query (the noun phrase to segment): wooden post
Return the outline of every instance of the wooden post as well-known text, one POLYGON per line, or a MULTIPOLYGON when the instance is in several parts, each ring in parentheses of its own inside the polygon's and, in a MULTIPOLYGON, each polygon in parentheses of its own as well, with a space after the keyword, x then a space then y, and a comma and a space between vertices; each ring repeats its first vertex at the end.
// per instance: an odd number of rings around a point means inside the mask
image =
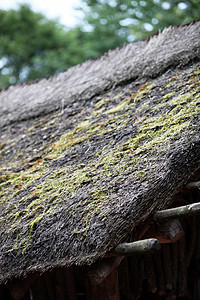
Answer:
POLYGON ((4 296, 4 290, 2 285, 0 285, 0 299, 5 300, 6 300, 4 296))
POLYGON ((191 228, 190 234, 190 238, 188 243, 189 247, 187 255, 187 267, 189 267, 190 263, 195 247, 196 239, 196 235, 198 239, 199 238, 196 234, 196 216, 193 216, 191 220, 190 227, 188 228, 191 228))
POLYGON ((176 295, 171 295, 167 296, 167 299, 165 300, 176 300, 177 299, 176 295))
MULTIPOLYGON (((195 260, 196 273, 198 269, 199 271, 200 269, 200 217, 198 217, 196 221, 196 232, 197 230, 196 239, 195 256, 196 262, 195 260)), ((200 279, 198 276, 196 279, 195 277, 194 292, 194 300, 199 300, 200 298, 200 279)))
POLYGON ((171 267, 172 268, 171 262, 172 264, 171 259, 170 246, 171 245, 167 244, 162 247, 163 252, 163 261, 164 267, 165 281, 166 289, 168 290, 172 290, 173 286, 173 279, 171 267))
POLYGON ((185 237, 182 237, 178 242, 177 244, 178 248, 178 295, 179 297, 183 297, 186 296, 187 290, 187 267, 186 254, 186 250, 185 237))
POLYGON ((138 299, 141 295, 142 284, 144 275, 144 261, 141 255, 136 255, 128 257, 129 272, 131 280, 130 283, 130 289, 132 293, 133 297, 133 299, 138 299))
POLYGON ((178 272, 178 256, 177 243, 177 242, 170 245, 171 249, 172 264, 172 268, 173 284, 173 288, 175 295, 177 292, 177 288, 178 272))
POLYGON ((73 267, 68 267, 70 268, 65 268, 64 271, 66 284, 68 299, 71 300, 77 300, 76 290, 74 276, 73 267))
POLYGON ((43 274, 42 276, 39 276, 34 282, 31 288, 33 297, 33 299, 42 300, 46 300, 50 299, 48 297, 48 293, 45 282, 43 274))
POLYGON ((55 284, 56 286, 55 277, 55 270, 52 270, 52 271, 44 273, 44 278, 47 289, 48 295, 48 299, 51 300, 55 300, 56 298, 56 291, 55 284))
POLYGON ((130 283, 129 285, 130 278, 128 268, 128 258, 125 258, 121 263, 118 270, 119 282, 120 296, 125 300, 130 300, 130 283))
POLYGON ((120 299, 119 294, 118 277, 118 273, 116 269, 114 269, 105 279, 101 284, 94 284, 93 280, 92 282, 90 275, 88 278, 87 291, 87 300, 95 300, 93 299, 102 300, 118 300, 120 299))
POLYGON ((198 300, 200 299, 200 279, 198 279, 196 285, 196 294, 197 296, 195 300, 199 299, 198 300))
POLYGON ((66 300, 67 292, 65 279, 63 269, 61 268, 57 268, 56 271, 56 300, 66 300))
POLYGON ((93 284, 94 285, 101 284, 109 275, 113 270, 118 268, 119 265, 124 258, 123 256, 116 256, 114 257, 110 257, 96 263, 91 269, 88 273, 90 280, 93 284))
POLYGON ((165 282, 163 266, 162 261, 160 254, 161 253, 157 253, 153 255, 153 260, 155 267, 156 274, 157 278, 157 282, 158 292, 160 296, 163 296, 165 293, 165 282))
POLYGON ((10 298, 13 300, 17 300, 23 298, 28 291, 30 287, 37 278, 38 278, 39 274, 40 273, 36 272, 35 273, 28 276, 22 280, 18 279, 14 279, 9 285, 8 283, 9 288, 10 298))
POLYGON ((145 264, 145 271, 146 277, 148 284, 148 291, 152 293, 156 293, 157 291, 157 287, 156 274, 152 258, 152 255, 148 255, 150 254, 144 256, 145 264))

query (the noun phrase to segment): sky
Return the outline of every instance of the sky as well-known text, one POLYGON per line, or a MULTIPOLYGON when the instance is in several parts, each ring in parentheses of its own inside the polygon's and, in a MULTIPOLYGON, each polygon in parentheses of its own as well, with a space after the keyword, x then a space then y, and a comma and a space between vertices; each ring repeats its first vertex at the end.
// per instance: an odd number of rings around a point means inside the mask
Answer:
POLYGON ((0 0, 0 9, 4 9, 17 8, 17 4, 20 3, 28 3, 34 11, 38 12, 42 12, 45 16, 51 19, 59 18, 60 23, 69 27, 73 27, 78 21, 81 17, 81 13, 75 10, 75 7, 79 7, 81 2, 80 0, 16 0, 0 0))

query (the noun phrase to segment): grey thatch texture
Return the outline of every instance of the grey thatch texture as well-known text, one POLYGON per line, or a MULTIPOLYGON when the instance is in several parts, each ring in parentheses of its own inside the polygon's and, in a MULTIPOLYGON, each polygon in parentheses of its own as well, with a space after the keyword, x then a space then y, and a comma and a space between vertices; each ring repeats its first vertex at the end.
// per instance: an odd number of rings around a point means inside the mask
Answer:
POLYGON ((132 44, 105 55, 97 61, 90 61, 49 79, 44 79, 36 83, 8 88, 0 94, 1 113, 0 178, 0 280, 5 280, 10 277, 24 275, 35 270, 44 271, 55 266, 77 264, 92 263, 123 240, 134 227, 156 210, 167 207, 172 197, 188 180, 195 170, 200 167, 200 131, 199 127, 200 97, 200 21, 190 25, 169 29, 147 41, 132 44))
POLYGON ((165 30, 157 36, 152 37, 150 40, 129 44, 124 47, 107 53, 99 59, 95 61, 88 61, 79 66, 73 67, 65 72, 51 78, 41 80, 35 84, 12 87, 0 94, 0 102, 2 106, 0 113, 0 127, 15 121, 24 120, 62 108, 73 102, 82 102, 92 97, 125 81, 140 78, 154 77, 177 65, 184 65, 192 60, 200 57, 200 32, 199 23, 197 22, 192 25, 179 27, 171 27, 165 30))

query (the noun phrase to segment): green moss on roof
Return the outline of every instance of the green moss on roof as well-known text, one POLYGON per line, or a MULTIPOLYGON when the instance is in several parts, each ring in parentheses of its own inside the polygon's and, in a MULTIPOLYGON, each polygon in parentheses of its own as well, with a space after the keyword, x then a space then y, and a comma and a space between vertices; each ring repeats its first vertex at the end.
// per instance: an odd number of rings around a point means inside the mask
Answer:
POLYGON ((20 249, 24 254, 28 253, 31 239, 41 222, 55 215, 59 210, 64 208, 67 220, 73 219, 76 211, 81 211, 81 218, 71 233, 80 232, 79 237, 84 239, 90 229, 94 218, 104 221, 109 217, 109 207, 118 205, 120 198, 118 191, 124 184, 127 178, 133 183, 148 183, 157 180, 156 168, 164 168, 165 163, 163 158, 167 152, 171 153, 178 143, 185 138, 183 133, 190 132, 192 140, 194 128, 197 124, 192 120, 199 118, 200 108, 200 85, 198 68, 189 70, 181 71, 171 77, 155 79, 142 84, 138 87, 131 84, 119 88, 93 100, 91 104, 85 107, 73 117, 65 117, 65 113, 55 113, 32 123, 27 126, 26 132, 18 137, 1 143, 0 148, 1 165, 0 174, 0 205, 1 209, 0 230, 5 234, 14 236, 13 243, 10 248, 20 249))

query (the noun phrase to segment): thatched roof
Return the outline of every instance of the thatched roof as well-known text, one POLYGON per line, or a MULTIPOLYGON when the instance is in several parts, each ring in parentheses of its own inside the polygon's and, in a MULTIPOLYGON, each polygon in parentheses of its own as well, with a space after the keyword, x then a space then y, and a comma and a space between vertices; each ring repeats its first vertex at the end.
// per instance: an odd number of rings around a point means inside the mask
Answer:
POLYGON ((171 199, 188 180, 195 170, 200 167, 200 32, 200 21, 186 26, 167 29, 147 41, 130 44, 122 48, 112 51, 95 61, 89 61, 54 77, 25 85, 11 87, 0 92, 0 124, 1 130, 0 157, 1 161, 0 174, 0 213, 0 279, 5 280, 11 277, 24 275, 35 270, 44 271, 55 266, 92 263, 123 240, 129 231, 156 210, 167 207, 171 199))

